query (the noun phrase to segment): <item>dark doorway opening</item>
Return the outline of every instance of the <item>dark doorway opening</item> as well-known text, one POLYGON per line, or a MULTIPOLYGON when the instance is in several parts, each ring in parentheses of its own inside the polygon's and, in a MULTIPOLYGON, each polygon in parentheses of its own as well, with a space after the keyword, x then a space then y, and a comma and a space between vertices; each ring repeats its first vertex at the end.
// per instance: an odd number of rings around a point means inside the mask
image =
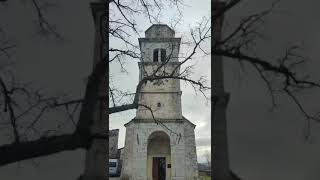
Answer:
POLYGON ((153 60, 154 62, 158 62, 159 57, 158 56, 159 50, 157 49, 155 49, 153 55, 153 60))
POLYGON ((165 157, 153 157, 153 159, 152 174, 153 180, 165 180, 166 178, 166 162, 165 157))

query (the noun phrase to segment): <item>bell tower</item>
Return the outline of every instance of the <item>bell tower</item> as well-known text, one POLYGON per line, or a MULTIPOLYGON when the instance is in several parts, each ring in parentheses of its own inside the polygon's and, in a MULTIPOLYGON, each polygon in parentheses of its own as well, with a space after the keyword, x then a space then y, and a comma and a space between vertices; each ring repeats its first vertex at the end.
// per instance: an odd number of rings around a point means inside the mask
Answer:
POLYGON ((180 73, 178 58, 181 38, 176 38, 175 33, 170 27, 164 24, 154 24, 145 31, 145 38, 139 38, 139 43, 141 51, 141 60, 138 64, 140 72, 139 77, 140 83, 142 82, 141 90, 139 93, 139 105, 136 113, 136 117, 126 124, 126 132, 121 179, 142 180, 154 179, 159 180, 165 179, 176 180, 191 180, 198 179, 198 171, 196 150, 194 129, 195 125, 188 120, 182 115, 181 106, 181 96, 180 81, 178 78, 172 78, 172 74, 175 77, 180 73), (151 76, 153 80, 143 81, 151 76), (153 113, 153 117, 150 109, 150 107, 153 113))
MULTIPOLYGON (((175 32, 171 28, 166 25, 159 24, 155 24, 146 30, 145 34, 146 38, 139 38, 139 43, 142 55, 141 62, 138 63, 140 72, 139 78, 140 82, 144 77, 149 76, 155 73, 158 76, 168 76, 172 73, 176 76, 179 72, 179 66, 178 57, 181 38, 175 38, 174 36, 175 32)), ((182 119, 181 104, 181 100, 180 79, 158 79, 156 80, 146 82, 142 87, 139 100, 139 103, 147 106, 154 110, 154 117, 158 119, 182 119)), ((142 106, 139 106, 136 117, 140 119, 153 119, 150 111, 142 106)))

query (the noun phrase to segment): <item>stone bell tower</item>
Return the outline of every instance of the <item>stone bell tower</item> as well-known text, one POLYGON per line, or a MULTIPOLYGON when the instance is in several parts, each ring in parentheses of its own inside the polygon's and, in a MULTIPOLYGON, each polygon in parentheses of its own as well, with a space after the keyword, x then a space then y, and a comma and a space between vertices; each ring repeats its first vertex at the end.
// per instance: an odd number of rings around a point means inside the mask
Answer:
MULTIPOLYGON (((136 113, 136 117, 125 125, 126 129, 125 144, 121 178, 128 178, 131 180, 190 180, 198 179, 197 159, 194 130, 195 126, 182 115, 181 106, 181 92, 179 79, 159 79, 157 80, 149 81, 142 86, 139 98, 139 104, 152 108, 153 116, 150 110, 143 106, 139 106, 136 113)), ((140 80, 147 76, 156 72, 160 76, 171 74, 172 72, 179 73, 179 64, 178 57, 181 38, 176 38, 175 33, 169 26, 162 24, 154 24, 145 31, 145 38, 139 38, 139 43, 141 51, 141 62, 138 63, 140 72, 139 77, 140 80)))

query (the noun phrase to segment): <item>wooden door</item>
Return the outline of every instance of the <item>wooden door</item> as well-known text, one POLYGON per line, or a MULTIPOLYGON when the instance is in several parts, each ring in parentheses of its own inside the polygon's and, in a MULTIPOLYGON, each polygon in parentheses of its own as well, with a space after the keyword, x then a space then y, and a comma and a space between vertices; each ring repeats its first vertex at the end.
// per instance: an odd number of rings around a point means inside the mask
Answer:
POLYGON ((153 180, 165 180, 166 178, 166 164, 165 157, 153 157, 153 159, 152 174, 153 180))

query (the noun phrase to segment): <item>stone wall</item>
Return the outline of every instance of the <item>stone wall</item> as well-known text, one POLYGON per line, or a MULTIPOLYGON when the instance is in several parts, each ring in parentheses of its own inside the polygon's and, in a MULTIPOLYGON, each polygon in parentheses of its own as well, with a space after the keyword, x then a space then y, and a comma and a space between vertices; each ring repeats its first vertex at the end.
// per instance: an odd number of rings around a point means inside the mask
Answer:
MULTIPOLYGON (((144 104, 151 108, 156 119, 181 119, 182 117, 181 112, 181 108, 180 104, 181 100, 181 93, 149 93, 147 94, 142 94, 142 95, 139 102, 140 104, 144 104)), ((136 117, 140 119, 149 119, 152 121, 154 121, 150 110, 142 106, 138 108, 136 117)))
POLYGON ((180 38, 174 38, 166 39, 156 40, 145 38, 139 38, 139 41, 141 50, 141 54, 143 62, 153 62, 153 53, 155 49, 165 49, 166 51, 166 57, 170 58, 169 62, 178 62, 179 45, 181 40, 180 38))
MULTIPOLYGON (((177 79, 160 79, 162 80, 157 80, 150 82, 150 81, 143 85, 142 91, 155 92, 175 92, 180 91, 180 81, 177 79)), ((151 75, 159 66, 160 65, 156 63, 144 62, 142 63, 140 62, 138 63, 140 72, 140 76, 139 80, 142 80, 146 75, 151 75)), ((177 62, 168 62, 160 68, 156 74, 156 75, 161 76, 165 74, 167 75, 171 74, 175 69, 176 71, 177 72, 173 75, 177 75, 180 69, 179 67, 176 67, 180 64, 177 62)))
MULTIPOLYGON (((150 81, 143 85, 141 91, 140 99, 138 103, 146 105, 152 109, 155 117, 161 119, 182 119, 181 102, 181 96, 182 92, 180 90, 180 81, 177 79, 161 79, 159 80, 155 80, 151 82, 150 81)), ((150 110, 141 106, 138 108, 136 118, 141 119, 152 119, 152 116, 150 110)), ((150 74, 159 66, 151 63, 139 63, 140 71, 142 74, 144 71, 150 74), (143 65, 145 67, 140 67, 143 65)), ((175 63, 168 63, 159 71, 161 72, 165 71, 165 72, 170 74, 176 68, 177 64, 175 63)), ((178 69, 177 73, 179 71, 179 67, 178 69)))
POLYGON ((112 129, 114 130, 109 130, 109 159, 113 159, 117 158, 118 150, 118 141, 119 133, 119 129, 112 129))
POLYGON ((170 27, 164 24, 155 24, 153 25, 146 30, 145 35, 146 37, 151 38, 161 38, 170 37, 174 37, 175 33, 170 27))
POLYGON ((191 145, 193 141, 195 143, 194 133, 189 132, 194 131, 194 125, 190 124, 190 122, 185 120, 175 121, 163 121, 163 125, 158 124, 151 122, 142 121, 135 119, 126 124, 126 137, 124 154, 122 170, 122 176, 126 174, 130 177, 131 180, 151 180, 150 173, 148 178, 147 175, 147 169, 148 139, 151 134, 158 131, 165 132, 170 138, 170 148, 171 168, 167 168, 167 173, 171 175, 171 180, 194 180, 198 174, 197 169, 197 164, 195 148, 195 144, 191 145), (186 137, 185 133, 189 133, 186 137), (169 128, 170 130, 166 129, 169 128))
POLYGON ((198 177, 198 167, 196 149, 195 135, 194 130, 195 126, 192 124, 188 123, 184 123, 185 144, 185 153, 186 169, 194 170, 192 171, 185 171, 186 178, 187 177, 191 177, 195 178, 198 177))

